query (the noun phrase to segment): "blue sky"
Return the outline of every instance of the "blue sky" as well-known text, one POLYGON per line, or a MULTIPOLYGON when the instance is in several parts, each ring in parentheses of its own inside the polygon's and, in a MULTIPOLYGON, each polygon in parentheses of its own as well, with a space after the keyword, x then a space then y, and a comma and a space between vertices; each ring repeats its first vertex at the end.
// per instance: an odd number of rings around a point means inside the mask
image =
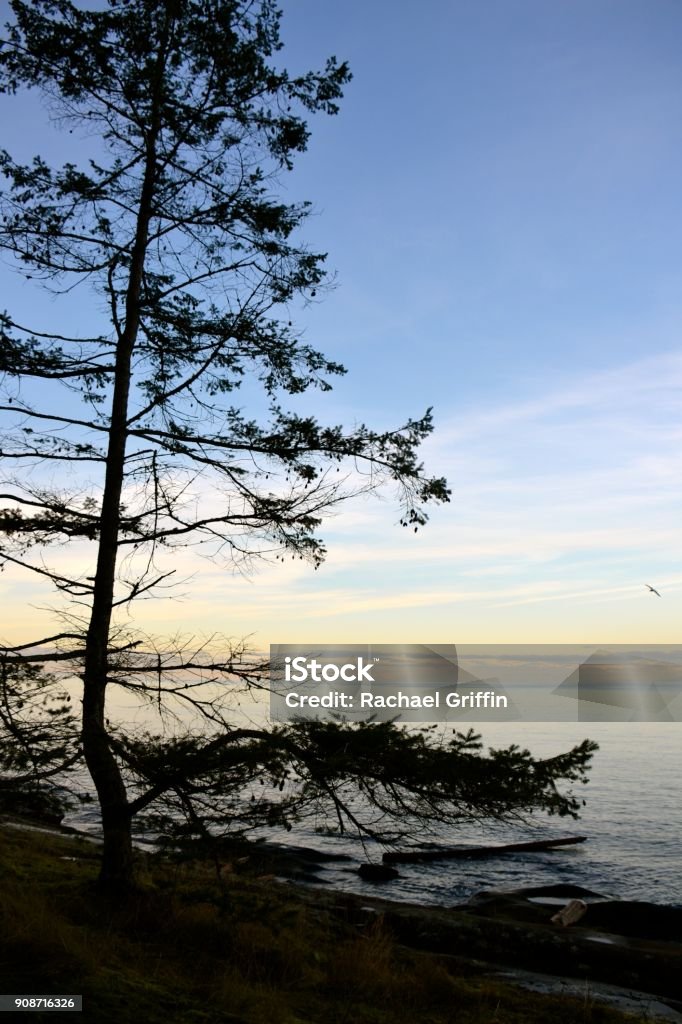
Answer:
MULTIPOLYGON (((449 476, 454 498, 417 537, 400 530, 392 496, 351 504, 327 525, 329 561, 318 573, 300 564, 264 566, 251 577, 232 576, 191 554, 177 555, 189 580, 175 606, 144 604, 142 617, 152 628, 253 634, 256 643, 308 641, 511 642, 676 642, 682 610, 682 343, 682 252, 680 241, 682 190, 682 8, 672 0, 425 0, 421 3, 285 1, 282 61, 293 70, 320 65, 330 52, 349 60, 354 76, 338 117, 313 121, 310 149, 283 183, 287 197, 315 202, 305 235, 312 247, 327 251, 338 282, 323 301, 296 314, 308 340, 350 368, 331 395, 298 400, 327 419, 389 427, 433 404, 437 430, 423 450, 428 469, 449 476), (646 581, 662 590, 661 600, 646 593, 646 581)), ((0 97, 3 145, 30 153, 65 145, 45 128, 39 104, 0 97)), ((32 634, 48 596, 18 577, 8 576, 9 622, 20 634, 32 634)), ((2 271, 0 307, 38 307, 35 296, 2 271)))

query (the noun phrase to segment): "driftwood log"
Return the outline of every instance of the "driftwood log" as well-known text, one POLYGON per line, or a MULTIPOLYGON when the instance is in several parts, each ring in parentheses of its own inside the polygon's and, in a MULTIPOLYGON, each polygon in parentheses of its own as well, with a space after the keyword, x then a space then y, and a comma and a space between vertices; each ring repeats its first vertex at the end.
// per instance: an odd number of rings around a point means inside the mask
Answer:
POLYGON ((447 859, 486 857, 496 856, 500 854, 524 852, 540 852, 558 847, 583 843, 587 840, 587 836, 578 836, 555 839, 541 840, 499 845, 493 845, 470 847, 441 847, 417 850, 387 852, 382 855, 384 864, 415 863, 447 859))

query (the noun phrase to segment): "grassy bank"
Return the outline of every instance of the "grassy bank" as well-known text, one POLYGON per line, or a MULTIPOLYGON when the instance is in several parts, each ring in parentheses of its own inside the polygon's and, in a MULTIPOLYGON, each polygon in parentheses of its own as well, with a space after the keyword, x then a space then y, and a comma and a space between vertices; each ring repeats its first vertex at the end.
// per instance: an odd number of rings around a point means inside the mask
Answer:
MULTIPOLYGON (((324 906, 298 900, 294 889, 271 880, 231 872, 228 865, 218 879, 214 865, 196 862, 181 864, 150 857, 140 862, 141 890, 124 905, 109 905, 96 894, 97 850, 91 843, 70 837, 0 827, 0 992, 14 993, 84 994, 84 1020, 116 1024, 122 1019, 141 1019, 153 1024, 176 1022, 242 1022, 250 1024, 411 1024, 415 1022, 471 1024, 579 1024, 613 1024, 636 1019, 582 1000, 536 995, 496 983, 455 958, 416 953, 397 945, 378 918, 363 927, 330 913, 324 906)), ((54 1013, 22 1015, 23 1020, 54 1020, 54 1013)))

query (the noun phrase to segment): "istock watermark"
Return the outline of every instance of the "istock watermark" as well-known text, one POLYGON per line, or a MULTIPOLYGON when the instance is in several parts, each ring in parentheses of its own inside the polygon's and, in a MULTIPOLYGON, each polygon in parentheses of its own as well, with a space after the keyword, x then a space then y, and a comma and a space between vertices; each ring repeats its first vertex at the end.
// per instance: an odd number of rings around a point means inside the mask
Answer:
POLYGON ((319 662, 315 659, 308 659, 304 656, 293 657, 287 656, 284 660, 284 678, 286 682, 321 682, 336 682, 340 680, 344 682, 367 682, 371 683, 375 681, 372 672, 374 662, 365 664, 362 657, 355 658, 355 662, 348 662, 338 665, 332 662, 319 662))
POLYGON ((275 644, 270 647, 271 716, 275 720, 342 717, 348 720, 398 720, 404 722, 566 721, 682 721, 682 645, 563 645, 541 644, 516 645, 392 644, 275 644))

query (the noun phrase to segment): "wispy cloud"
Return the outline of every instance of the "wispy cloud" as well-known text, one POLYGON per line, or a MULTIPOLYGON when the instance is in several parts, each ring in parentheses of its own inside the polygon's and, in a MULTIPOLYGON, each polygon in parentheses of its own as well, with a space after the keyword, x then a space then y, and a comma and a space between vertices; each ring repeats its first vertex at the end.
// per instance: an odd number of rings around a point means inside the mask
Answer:
MULTIPOLYGON (((452 504, 434 511, 431 522, 417 534, 392 524, 398 517, 389 501, 354 500, 322 528, 329 547, 328 561, 318 573, 302 561, 256 562, 250 576, 185 549, 173 554, 174 578, 181 581, 172 604, 149 602, 141 607, 141 620, 153 628, 216 629, 236 636, 252 631, 281 636, 280 629, 299 630, 298 637, 358 632, 380 617, 403 635, 418 626, 441 636, 456 623, 483 621, 491 639, 511 613, 522 617, 527 606, 530 625, 542 619, 545 640, 571 617, 604 625, 623 620, 623 609, 637 609, 653 629, 678 620, 682 604, 682 401, 682 354, 672 352, 554 386, 550 382, 522 399, 461 409, 429 440, 424 455, 426 465, 449 478, 453 491, 452 504), (660 587, 666 600, 654 603, 646 596, 644 581, 660 587)), ((17 610, 8 612, 7 625, 20 614, 34 620, 30 585, 11 571, 4 578, 17 610)), ((83 545, 57 552, 60 568, 90 574, 90 549, 83 545)), ((35 589, 33 605, 50 603, 44 592, 35 589)))

